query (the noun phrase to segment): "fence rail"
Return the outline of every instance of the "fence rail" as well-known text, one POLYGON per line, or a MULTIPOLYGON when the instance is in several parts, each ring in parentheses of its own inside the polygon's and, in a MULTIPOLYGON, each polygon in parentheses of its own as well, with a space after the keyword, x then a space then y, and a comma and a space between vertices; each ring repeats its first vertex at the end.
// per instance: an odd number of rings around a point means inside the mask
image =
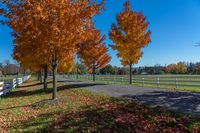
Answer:
MULTIPOLYGON (((136 76, 134 75, 132 80, 133 84, 141 86, 151 86, 159 88, 160 87, 165 86, 169 86, 174 88, 183 87, 190 87, 199 88, 200 90, 200 76, 198 75, 177 75, 179 76, 173 75, 175 76, 167 75, 163 75, 157 76, 159 75, 153 76, 155 75, 149 76, 151 75, 144 76, 138 75, 136 76)), ((128 84, 129 82, 129 76, 127 75, 96 75, 96 80, 97 82, 101 82, 113 84, 128 84)), ((78 79, 76 75, 62 75, 58 76, 67 79, 76 80, 85 80, 92 81, 92 75, 78 75, 78 79)))
POLYGON ((11 81, 1 82, 0 83, 0 96, 8 94, 9 92, 16 88, 21 84, 26 81, 32 76, 30 75, 26 75, 28 76, 25 76, 21 78, 12 79, 11 81))

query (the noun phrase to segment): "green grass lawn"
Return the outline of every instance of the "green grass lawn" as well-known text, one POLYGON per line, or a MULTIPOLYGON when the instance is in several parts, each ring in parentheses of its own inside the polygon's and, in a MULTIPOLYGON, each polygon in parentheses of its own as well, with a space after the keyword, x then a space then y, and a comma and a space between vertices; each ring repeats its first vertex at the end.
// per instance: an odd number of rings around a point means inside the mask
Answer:
MULTIPOLYGON (((7 96, 0 99, 0 125, 1 131, 14 132, 84 132, 88 133, 93 132, 113 133, 117 132, 121 132, 125 133, 130 132, 174 132, 178 131, 183 132, 196 132, 200 131, 200 118, 195 116, 191 116, 169 112, 159 107, 154 108, 150 108, 136 101, 125 99, 114 98, 98 94, 73 86, 65 86, 61 83, 58 84, 58 101, 53 101, 49 100, 51 97, 51 89, 44 93, 41 85, 36 80, 32 79, 19 88, 15 90, 7 96)), ((49 88, 53 87, 50 83, 49 88)))
MULTIPOLYGON (((169 89, 184 90, 196 92, 200 92, 200 75, 133 75, 133 81, 132 85, 135 86, 142 86, 154 88, 169 89), (160 84, 158 87, 157 82, 158 76, 160 80, 160 84), (143 84, 142 79, 142 77, 145 77, 144 82, 145 80, 145 84, 143 84), (175 80, 177 80, 176 79, 177 76, 178 85, 177 87, 175 80), (136 81, 136 83, 133 82, 136 81), (139 84, 138 82, 139 80, 139 84)), ((127 75, 96 75, 96 81, 94 82, 100 83, 113 84, 130 85, 129 82, 129 76, 127 75)), ((90 75, 89 79, 87 76, 83 75, 79 75, 79 77, 77 80, 76 75, 67 76, 66 74, 65 79, 74 80, 88 81, 92 81, 92 77, 90 75)))
POLYGON ((0 82, 4 81, 7 82, 5 81, 10 81, 15 78, 17 78, 17 74, 16 76, 0 76, 0 82))

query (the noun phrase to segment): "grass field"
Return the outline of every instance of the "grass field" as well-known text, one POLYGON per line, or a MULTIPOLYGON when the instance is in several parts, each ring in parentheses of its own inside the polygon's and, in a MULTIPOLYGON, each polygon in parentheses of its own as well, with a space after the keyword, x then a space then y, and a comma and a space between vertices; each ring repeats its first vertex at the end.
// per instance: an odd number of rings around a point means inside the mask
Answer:
POLYGON ((53 101, 49 100, 51 97, 51 83, 48 90, 45 94, 42 89, 42 85, 33 79, 30 80, 19 88, 15 90, 7 96, 0 99, 0 125, 1 131, 14 132, 87 132, 85 133, 93 132, 102 132, 106 133, 115 132, 174 132, 178 131, 181 132, 196 132, 200 131, 200 118, 195 116, 189 116, 166 111, 166 110, 159 107, 151 108, 132 100, 114 98, 98 94, 72 86, 63 86, 61 82, 58 85, 58 101, 53 101))
MULTIPOLYGON (((133 75, 133 84, 131 85, 138 86, 142 86, 156 88, 172 89, 183 90, 187 90, 196 92, 200 92, 200 75, 141 75, 133 75)), ((96 82, 103 83, 114 84, 118 84, 129 85, 129 76, 127 75, 96 75, 96 82)), ((87 75, 79 75, 79 77, 77 80, 76 75, 71 75, 69 76, 65 75, 65 79, 74 80, 92 81, 92 77, 87 75)))
POLYGON ((17 78, 17 74, 16 76, 0 76, 0 82, 3 81, 9 81, 15 78, 17 78))

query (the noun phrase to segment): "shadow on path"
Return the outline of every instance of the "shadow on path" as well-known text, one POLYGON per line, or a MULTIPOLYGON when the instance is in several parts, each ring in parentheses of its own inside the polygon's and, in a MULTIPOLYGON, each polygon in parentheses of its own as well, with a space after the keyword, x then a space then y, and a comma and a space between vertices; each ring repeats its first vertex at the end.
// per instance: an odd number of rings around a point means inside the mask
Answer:
POLYGON ((139 100, 148 105, 156 105, 166 107, 172 110, 174 110, 180 112, 189 113, 200 114, 200 95, 199 93, 185 92, 173 91, 175 92, 159 91, 152 91, 154 92, 143 93, 145 94, 134 95, 128 94, 130 95, 122 95, 122 97, 130 98, 139 100))

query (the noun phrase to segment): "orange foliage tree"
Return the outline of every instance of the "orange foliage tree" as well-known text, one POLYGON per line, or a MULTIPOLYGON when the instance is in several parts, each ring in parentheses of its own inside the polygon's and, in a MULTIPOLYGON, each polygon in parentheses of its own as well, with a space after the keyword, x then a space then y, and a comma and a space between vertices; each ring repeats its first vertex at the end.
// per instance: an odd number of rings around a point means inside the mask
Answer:
POLYGON ((65 59, 62 60, 58 66, 58 72, 63 73, 68 73, 72 71, 75 66, 74 58, 74 54, 70 54, 72 55, 67 55, 65 59))
MULTIPOLYGON (((29 50, 25 52, 28 53, 30 49, 30 51, 34 53, 35 47, 39 47, 40 51, 36 52, 41 56, 38 57, 45 57, 46 61, 51 65, 53 76, 53 92, 52 99, 57 99, 57 87, 56 85, 57 81, 56 76, 58 67, 60 63, 66 60, 66 55, 70 55, 74 54, 76 48, 75 46, 86 38, 85 28, 88 24, 92 22, 92 17, 98 14, 103 7, 104 2, 98 4, 92 0, 82 0, 78 1, 72 0, 26 0, 5 0, 3 3, 7 5, 7 9, 1 12, 8 18, 7 23, 14 31, 15 37, 16 39, 21 38, 19 43, 24 45, 24 47, 29 47, 29 50), (33 41, 36 43, 29 43, 33 41), (25 43, 28 42, 28 45, 25 43)), ((34 58, 34 56, 29 56, 30 58, 34 58)), ((71 60, 71 58, 68 59, 71 60)))
POLYGON ((2 12, 1 13, 7 18, 4 22, 10 26, 13 30, 13 35, 15 38, 14 42, 15 44, 13 55, 13 57, 25 67, 33 71, 37 71, 41 72, 42 68, 44 71, 44 88, 46 91, 47 85, 47 72, 50 64, 48 60, 49 56, 48 52, 45 48, 45 35, 40 32, 42 24, 35 18, 38 18, 38 10, 33 8, 31 1, 17 1, 19 0, 13 1, 7 0, 3 2, 3 3, 7 5, 7 9, 2 12))
POLYGON ((38 81, 39 79, 41 83, 42 82, 41 73, 43 69, 44 75, 44 79, 43 83, 44 85, 44 91, 46 91, 47 87, 47 76, 48 70, 50 66, 50 65, 45 55, 45 51, 41 53, 42 50, 37 47, 38 45, 32 48, 29 48, 35 45, 34 44, 29 47, 26 47, 30 44, 26 43, 26 45, 22 44, 24 43, 16 42, 19 38, 16 38, 15 41, 16 46, 15 44, 13 55, 14 59, 16 60, 26 68, 32 71, 33 72, 38 72, 38 81))
POLYGON ((137 64, 139 59, 141 58, 143 54, 142 49, 144 47, 151 41, 150 36, 151 32, 149 30, 147 31, 149 23, 146 20, 145 16, 141 13, 136 12, 132 10, 130 5, 130 1, 126 1, 124 5, 124 11, 117 15, 117 25, 112 23, 112 27, 110 33, 109 32, 110 39, 112 39, 115 44, 110 46, 114 49, 118 51, 118 52, 117 56, 121 58, 121 61, 123 65, 129 65, 130 67, 130 85, 132 82, 132 66, 133 64, 137 64))
POLYGON ((89 34, 87 40, 82 43, 81 43, 80 47, 78 51, 78 54, 83 61, 83 62, 90 72, 91 71, 92 71, 93 77, 93 81, 95 81, 95 73, 96 69, 105 67, 109 62, 111 58, 107 53, 108 51, 104 42, 103 44, 104 39, 105 41, 105 36, 101 36, 101 34, 100 30, 96 30, 93 25, 91 29, 90 27, 87 31, 89 34))
POLYGON ((179 74, 183 74, 187 72, 187 68, 185 64, 181 62, 180 62, 176 64, 171 64, 165 67, 165 72, 168 73, 179 74))
POLYGON ((165 67, 165 72, 168 73, 176 73, 176 64, 171 64, 165 67))

